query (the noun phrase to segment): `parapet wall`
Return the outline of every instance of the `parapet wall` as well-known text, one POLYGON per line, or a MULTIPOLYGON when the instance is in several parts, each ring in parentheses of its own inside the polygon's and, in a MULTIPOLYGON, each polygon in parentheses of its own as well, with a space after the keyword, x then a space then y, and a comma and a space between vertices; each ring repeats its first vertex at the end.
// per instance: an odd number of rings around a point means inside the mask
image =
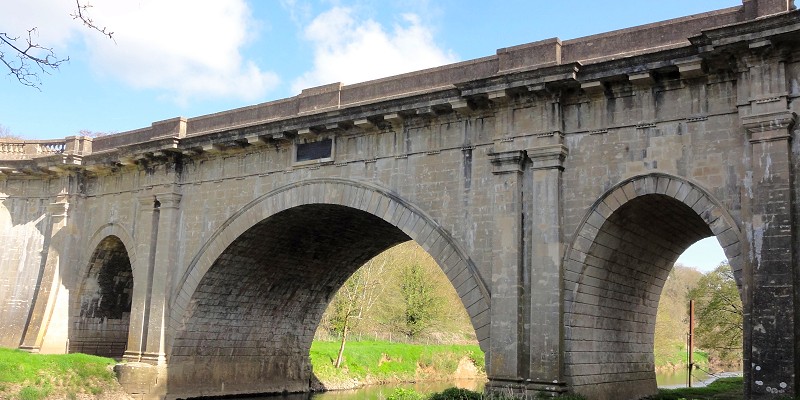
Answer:
POLYGON ((496 55, 350 85, 337 83, 306 89, 293 97, 189 119, 179 118, 156 122, 149 127, 93 139, 69 137, 62 141, 12 141, 0 139, 0 160, 25 160, 62 153, 70 153, 71 142, 81 141, 81 155, 110 151, 122 147, 164 138, 179 138, 204 135, 234 129, 374 103, 395 98, 453 89, 460 83, 489 78, 515 72, 532 70, 573 63, 584 65, 689 46, 691 38, 713 28, 744 22, 794 9, 794 0, 743 0, 742 6, 735 7, 564 41, 554 38, 496 50, 496 55))

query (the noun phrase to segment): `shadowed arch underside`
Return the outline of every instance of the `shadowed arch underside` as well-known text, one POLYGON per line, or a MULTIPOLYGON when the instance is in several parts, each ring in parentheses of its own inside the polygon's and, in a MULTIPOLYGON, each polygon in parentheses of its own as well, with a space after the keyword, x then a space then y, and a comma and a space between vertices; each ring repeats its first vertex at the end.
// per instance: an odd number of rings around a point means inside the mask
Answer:
POLYGON ((69 351, 105 356, 120 359, 123 355, 127 342, 130 319, 133 285, 133 277, 129 255, 122 241, 116 236, 109 236, 100 241, 90 258, 86 275, 81 283, 70 309, 69 344, 69 351))
POLYGON ((625 182, 598 202, 586 218, 569 252, 565 270, 566 331, 565 342, 566 375, 574 390, 593 399, 636 399, 656 392, 656 385, 654 369, 653 344, 655 321, 661 290, 676 260, 683 251, 698 240, 716 235, 732 263, 738 265, 740 248, 738 231, 725 213, 709 195, 694 185, 678 178, 662 175, 653 175, 625 182))
POLYGON ((310 376, 308 353, 316 327, 330 299, 349 276, 369 259, 391 246, 410 239, 402 231, 370 214, 342 206, 328 205, 304 205, 281 212, 257 224, 236 239, 213 264, 196 289, 186 315, 185 325, 176 338, 170 361, 170 392, 206 394, 219 393, 252 393, 308 390, 310 376))
POLYGON ((264 194, 233 215, 213 233, 191 262, 186 272, 179 282, 170 321, 167 355, 169 365, 168 392, 180 396, 214 395, 308 390, 311 377, 308 352, 314 332, 329 301, 346 279, 369 259, 395 244, 413 239, 425 249, 440 266, 458 293, 471 319, 481 346, 487 344, 489 325, 489 296, 484 282, 474 265, 444 229, 423 212, 384 189, 357 182, 335 179, 322 179, 295 183, 264 194))

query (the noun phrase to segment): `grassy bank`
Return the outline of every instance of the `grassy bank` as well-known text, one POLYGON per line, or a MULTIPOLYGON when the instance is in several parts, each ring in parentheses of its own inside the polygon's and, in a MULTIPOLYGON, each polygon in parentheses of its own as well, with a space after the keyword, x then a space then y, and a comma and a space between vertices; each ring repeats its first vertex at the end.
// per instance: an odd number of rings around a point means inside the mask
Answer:
POLYGON ((56 355, 48 355, 32 354, 18 350, 0 348, 0 398, 7 399, 33 400, 46 398, 50 396, 54 398, 75 399, 88 395, 96 397, 106 392, 118 390, 116 379, 111 368, 116 363, 113 359, 80 354, 56 355))
POLYGON ((657 395, 647 397, 646 400, 738 400, 743 399, 743 377, 732 377, 730 378, 721 378, 704 387, 671 389, 660 389, 657 395))
MULTIPOLYGON (((721 378, 705 387, 695 388, 665 389, 660 389, 658 394, 648 397, 642 400, 743 400, 743 378, 739 377, 731 378, 721 378)), ((514 398, 502 394, 488 395, 462 389, 448 389, 443 392, 426 395, 418 393, 412 390, 398 389, 388 397, 388 400, 513 400, 514 398)), ((585 400, 584 396, 572 394, 565 394, 557 399, 570 400, 585 400)), ((537 399, 542 397, 531 398, 527 397, 524 399, 537 399)))
MULTIPOLYGON (((654 352, 655 370, 663 372, 678 370, 685 370, 688 361, 688 357, 686 345, 681 344, 673 346, 670 346, 668 350, 660 351, 654 352)), ((695 350, 693 353, 693 360, 696 365, 705 369, 709 369, 709 358, 706 352, 695 350)))
POLYGON ((339 342, 328 342, 316 341, 312 344, 310 355, 314 373, 324 387, 328 389, 338 389, 385 382, 409 382, 425 380, 437 380, 450 379, 456 375, 475 377, 476 372, 479 376, 484 375, 484 354, 477 345, 428 345, 408 344, 379 341, 348 342, 345 350, 343 364, 338 369, 333 366, 339 349, 339 342))
MULTIPOLYGON (((451 388, 438 393, 428 394, 422 394, 411 390, 401 389, 397 389, 387 397, 387 400, 537 400, 554 399, 547 395, 527 396, 520 399, 509 394, 497 393, 489 395, 464 389, 451 388)), ((572 394, 564 394, 556 398, 559 400, 588 400, 580 395, 572 394)))

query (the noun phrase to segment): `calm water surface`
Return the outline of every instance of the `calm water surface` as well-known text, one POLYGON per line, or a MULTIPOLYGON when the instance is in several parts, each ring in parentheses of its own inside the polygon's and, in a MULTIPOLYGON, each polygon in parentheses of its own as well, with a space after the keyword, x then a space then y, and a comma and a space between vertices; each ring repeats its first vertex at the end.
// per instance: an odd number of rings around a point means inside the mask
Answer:
POLYGON ((443 381, 435 382, 426 382, 411 384, 398 384, 376 385, 354 390, 331 391, 318 393, 295 394, 271 396, 251 397, 245 399, 250 400, 307 400, 311 399, 316 400, 384 400, 398 388, 408 389, 412 389, 420 393, 430 393, 439 392, 455 386, 477 391, 482 391, 486 382, 482 380, 461 380, 456 382, 443 381))
MULTIPOLYGON (((430 393, 439 392, 454 386, 482 392, 486 381, 468 380, 467 381, 449 382, 445 381, 439 382, 428 382, 412 384, 395 384, 371 386, 355 390, 333 391, 318 393, 297 394, 253 397, 246 397, 247 400, 363 400, 384 400, 398 388, 413 389, 419 393, 430 393)), ((656 377, 658 386, 664 388, 686 387, 686 371, 679 371, 675 373, 657 373, 656 377)), ((701 386, 711 378, 708 374, 696 370, 693 375, 693 386, 701 386)))
MULTIPOLYGON (((663 388, 672 388, 687 387, 687 373, 684 369, 673 373, 656 373, 656 378, 658 387, 663 388)), ((692 386, 695 387, 704 386, 703 382, 708 380, 711 377, 703 371, 695 370, 692 375, 692 386)))

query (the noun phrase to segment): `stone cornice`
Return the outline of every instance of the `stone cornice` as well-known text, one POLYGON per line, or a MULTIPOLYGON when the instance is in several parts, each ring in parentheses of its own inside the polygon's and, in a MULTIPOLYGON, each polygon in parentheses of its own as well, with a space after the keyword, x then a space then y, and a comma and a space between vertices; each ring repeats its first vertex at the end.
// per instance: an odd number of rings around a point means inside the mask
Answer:
POLYGON ((790 130, 794 125, 797 119, 797 114, 789 110, 778 111, 746 116, 741 118, 742 125, 746 129, 751 143, 781 140, 789 140, 791 137, 790 130))
POLYGON ((165 208, 178 209, 182 196, 181 194, 169 192, 170 193, 159 193, 155 195, 156 199, 159 203, 159 209, 167 209, 165 208))
POLYGON ((568 148, 562 144, 553 144, 526 149, 527 156, 532 160, 531 168, 535 170, 540 169, 551 169, 555 168, 563 170, 563 163, 568 153, 568 148))
POLYGON ((67 216, 70 204, 66 202, 57 202, 48 204, 47 209, 48 213, 53 217, 65 217, 67 216))
POLYGON ((364 129, 355 121, 382 121, 370 130, 401 129, 406 116, 416 118, 458 113, 458 118, 482 112, 519 94, 535 96, 565 89, 579 93, 605 87, 606 83, 629 79, 633 85, 649 85, 652 81, 651 71, 679 71, 681 78, 701 78, 706 75, 704 64, 722 49, 751 52, 750 43, 780 45, 800 31, 800 11, 778 12, 749 21, 742 7, 727 9, 565 41, 551 39, 497 50, 497 55, 351 85, 333 84, 305 89, 299 96, 189 119, 180 117, 152 123, 150 127, 97 138, 72 137, 54 141, 0 141, 0 172, 6 175, 58 175, 86 169, 92 173, 123 167, 176 161, 183 156, 194 157, 203 153, 235 152, 248 147, 270 144, 283 146, 292 143, 300 131, 333 135, 357 133, 364 129), (638 37, 649 38, 638 42, 631 40, 638 37), (20 161, 35 160, 33 164, 20 161))
POLYGON ((513 150, 509 151, 501 151, 488 153, 493 168, 492 173, 495 174, 522 173, 525 160, 525 152, 520 150, 513 150))

